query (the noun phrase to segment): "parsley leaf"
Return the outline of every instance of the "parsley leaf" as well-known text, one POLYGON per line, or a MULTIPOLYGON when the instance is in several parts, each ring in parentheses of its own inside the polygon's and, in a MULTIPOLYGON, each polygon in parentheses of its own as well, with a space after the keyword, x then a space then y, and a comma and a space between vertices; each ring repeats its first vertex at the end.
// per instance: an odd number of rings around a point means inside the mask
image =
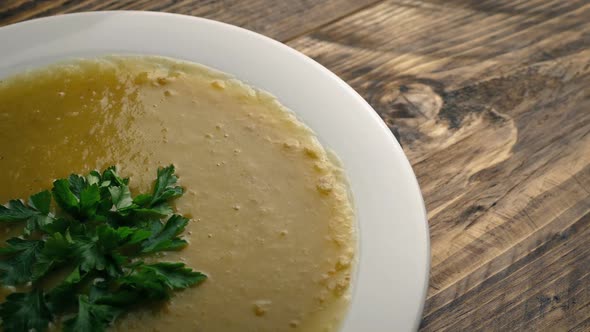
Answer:
POLYGON ((160 203, 160 204, 147 208, 134 208, 133 211, 135 213, 144 216, 167 216, 173 213, 173 211, 171 207, 166 203, 160 203))
POLYGON ((78 312, 76 316, 64 323, 64 332, 75 332, 79 331, 90 332, 100 332, 105 331, 106 327, 111 324, 122 311, 121 309, 108 305, 91 303, 86 295, 80 295, 78 298, 78 312))
POLYGON ((166 201, 170 199, 178 197, 182 195, 183 191, 182 187, 178 186, 174 186, 177 182, 178 178, 174 175, 175 169, 174 165, 170 165, 170 166, 158 169, 157 174, 157 178, 149 206, 153 206, 166 201))
POLYGON ((174 213, 170 202, 183 194, 183 189, 178 185, 173 165, 159 169, 152 192, 138 195, 134 198, 129 187, 129 179, 120 177, 113 166, 100 173, 94 170, 85 176, 74 174, 65 179, 54 180, 53 189, 32 195, 26 204, 21 200, 12 200, 0 208, 0 222, 24 222, 23 234, 31 238, 16 237, 6 241, 6 246, 0 248, 0 284, 7 286, 30 286, 31 292, 10 294, 0 306, 0 329, 4 331, 45 331, 53 319, 65 314, 75 314, 63 324, 63 331, 104 331, 121 313, 133 309, 147 300, 156 301, 169 299, 174 292, 204 282, 206 276, 187 267, 183 263, 165 262, 145 263, 136 259, 159 251, 178 250, 186 246, 187 242, 179 237, 190 220, 174 213), (56 214, 52 213, 52 197, 59 208, 56 214))
POLYGON ((117 210, 121 211, 122 210, 127 209, 133 206, 133 200, 131 197, 131 193, 127 185, 123 185, 119 187, 109 187, 108 189, 111 195, 113 203, 117 210))
POLYGON ((99 186, 96 183, 89 185, 85 177, 80 176, 73 174, 67 179, 61 179, 54 181, 53 195, 55 200, 60 207, 74 217, 81 219, 84 221, 95 217, 101 201, 101 195, 99 186))
POLYGON ((28 219, 36 214, 35 210, 32 209, 24 205, 24 203, 20 200, 11 200, 8 204, 8 208, 0 205, 0 221, 19 221, 28 219))
POLYGON ((117 167, 111 166, 104 171, 102 175, 102 181, 108 181, 111 185, 116 186, 128 185, 129 179, 127 178, 120 178, 117 173, 116 168, 117 167))
POLYGON ((100 192, 99 188, 97 184, 92 185, 88 186, 81 191, 80 196, 79 210, 81 215, 86 218, 93 218, 96 214, 99 203, 101 199, 100 192))
MULTIPOLYGON (((94 285, 90 288, 89 295, 91 302, 99 304, 106 304, 118 307, 124 307, 133 304, 143 297, 142 296, 141 292, 136 289, 126 289, 122 288, 116 289, 109 287, 109 283, 105 281, 94 282, 94 285)), ((119 279, 118 282, 122 280, 119 279)))
POLYGON ((149 265, 145 265, 141 266, 141 269, 151 271, 160 277, 166 284, 166 285, 172 289, 181 289, 189 287, 205 280, 206 276, 202 273, 193 271, 192 269, 186 268, 185 264, 181 263, 176 263, 162 262, 149 265))
POLYGON ((39 257, 44 245, 43 241, 35 240, 25 240, 18 238, 13 238, 6 241, 9 247, 0 248, 0 255, 7 257, 0 261, 0 280, 3 285, 9 285, 14 286, 25 283, 32 280, 33 276, 33 268, 39 257))
POLYGON ((77 302, 76 291, 79 285, 89 273, 82 273, 77 265, 73 270, 64 280, 47 294, 47 304, 53 314, 58 314, 64 312, 77 302))
POLYGON ((31 196, 29 199, 29 206, 41 213, 41 214, 48 215, 50 211, 51 195, 49 191, 46 190, 31 196))
POLYGON ((27 293, 15 293, 8 295, 5 302, 0 305, 0 316, 2 319, 2 324, 3 330, 7 332, 38 331, 45 331, 52 318, 51 314, 44 299, 43 293, 38 290, 27 293))
POLYGON ((70 189, 75 196, 79 198, 80 197, 83 190, 87 187, 87 183, 86 178, 76 174, 72 174, 68 177, 68 181, 70 189))
POLYGON ((117 231, 121 237, 125 239, 126 242, 125 245, 132 245, 137 244, 149 238, 153 234, 148 230, 139 228, 123 227, 118 227, 117 231))
POLYGON ((163 227, 160 222, 153 222, 151 231, 153 235, 143 243, 142 253, 151 253, 160 251, 179 250, 187 245, 186 241, 177 237, 178 234, 182 233, 189 220, 179 215, 172 215, 163 227))
POLYGON ((107 231, 103 234, 91 238, 87 237, 77 239, 74 245, 74 251, 80 265, 81 270, 86 272, 94 270, 107 272, 109 276, 117 276, 121 274, 121 265, 125 259, 125 257, 119 253, 113 250, 117 247, 117 238, 115 234, 107 231))
POLYGON ((73 215, 77 215, 79 212, 79 199, 74 193, 70 187, 70 182, 65 179, 59 179, 54 181, 52 190, 53 196, 57 204, 65 211, 73 215))
POLYGON ((64 236, 60 233, 56 233, 47 239, 35 265, 33 267, 32 280, 38 280, 44 276, 57 265, 64 262, 70 258, 72 249, 72 241, 64 236))
POLYGON ((102 176, 99 172, 95 171, 91 171, 86 177, 86 182, 90 185, 96 184, 100 186, 102 181, 102 176))
POLYGON ((21 200, 12 200, 8 203, 8 207, 0 205, 0 221, 11 222, 26 221, 25 230, 24 228, 25 235, 29 235, 33 232, 52 222, 53 218, 50 213, 49 209, 51 200, 51 194, 47 191, 43 191, 30 197, 29 202, 27 207, 21 200))
POLYGON ((185 266, 183 263, 163 263, 149 264, 139 263, 134 268, 133 272, 120 280, 122 289, 131 292, 138 292, 141 296, 154 300, 168 299, 173 290, 183 289, 206 280, 206 276, 202 273, 193 271, 185 266))

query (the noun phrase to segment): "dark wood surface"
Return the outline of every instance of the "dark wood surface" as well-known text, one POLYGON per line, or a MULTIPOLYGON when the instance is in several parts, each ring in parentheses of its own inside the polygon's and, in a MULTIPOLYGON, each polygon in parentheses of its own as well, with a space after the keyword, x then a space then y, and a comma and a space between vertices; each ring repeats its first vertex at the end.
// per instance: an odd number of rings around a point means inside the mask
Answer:
POLYGON ((198 1, 147 0, 131 1, 100 0, 72 1, 62 0, 48 1, 4 0, 0 2, 0 25, 61 13, 93 10, 134 9, 174 12, 202 16, 242 26, 282 41, 315 59, 339 75, 364 96, 382 117, 401 143, 417 174, 428 210, 432 244, 432 266, 428 296, 421 327, 425 331, 525 330, 568 331, 590 331, 590 2, 586 0, 474 1, 450 0, 300 0, 294 1, 250 0, 198 1))

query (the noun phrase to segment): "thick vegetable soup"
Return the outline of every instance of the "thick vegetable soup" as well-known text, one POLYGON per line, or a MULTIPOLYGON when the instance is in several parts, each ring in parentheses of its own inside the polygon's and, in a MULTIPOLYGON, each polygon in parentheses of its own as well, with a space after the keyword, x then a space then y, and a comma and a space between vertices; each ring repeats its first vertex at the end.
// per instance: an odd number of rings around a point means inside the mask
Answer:
MULTIPOLYGON (((353 211, 341 170, 318 142, 313 133, 270 95, 220 73, 201 66, 152 57, 109 57, 54 66, 0 81, 0 205, 14 198, 22 198, 51 187, 54 179, 67 177, 71 173, 86 174, 90 171, 116 165, 122 177, 130 177, 131 192, 150 191, 157 168, 172 164, 186 193, 175 201, 175 211, 190 218, 184 234, 189 244, 183 250, 157 253, 147 260, 179 261, 209 276, 202 284, 175 293, 169 301, 132 310, 117 319, 109 328, 115 331, 335 331, 345 314, 356 247, 353 211)), ((5 239, 21 232, 16 225, 3 226, 5 239)), ((16 288, 4 286, 2 290, 2 300, 16 288)), ((60 330, 60 322, 55 322, 51 328, 60 330)))

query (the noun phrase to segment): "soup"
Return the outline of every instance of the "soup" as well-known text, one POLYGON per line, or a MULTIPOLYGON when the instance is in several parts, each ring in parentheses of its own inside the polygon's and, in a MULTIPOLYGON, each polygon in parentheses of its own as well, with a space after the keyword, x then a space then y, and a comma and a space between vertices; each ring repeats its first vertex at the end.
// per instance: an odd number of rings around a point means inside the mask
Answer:
MULTIPOLYGON (((174 203, 177 212, 192 218, 185 233, 189 245, 184 250, 157 255, 152 260, 180 261, 209 276, 202 285, 176 293, 171 300, 159 306, 134 310, 117 320, 111 328, 115 331, 336 331, 347 307, 356 245, 353 209, 341 168, 318 142, 314 134, 272 96, 219 72, 197 65, 153 57, 109 57, 57 65, 0 81, 0 202, 21 198, 50 187, 53 180, 74 173, 84 174, 91 170, 117 165, 122 175, 131 177, 132 191, 148 191, 158 166, 175 164, 180 183, 188 192, 174 203)), ((6 239, 16 230, 5 226, 6 239)), ((2 297, 13 291, 4 287, 2 297)))

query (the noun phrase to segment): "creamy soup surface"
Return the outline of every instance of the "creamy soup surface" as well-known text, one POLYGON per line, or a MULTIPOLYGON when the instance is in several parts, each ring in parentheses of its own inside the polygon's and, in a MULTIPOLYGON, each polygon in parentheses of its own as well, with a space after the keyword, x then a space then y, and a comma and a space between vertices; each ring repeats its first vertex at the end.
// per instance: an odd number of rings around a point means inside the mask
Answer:
MULTIPOLYGON (((184 234, 190 245, 183 250, 153 257, 162 261, 182 261, 191 267, 208 275, 209 279, 199 286, 175 293, 173 299, 163 305, 133 311, 117 320, 111 330, 116 331, 335 331, 344 317, 347 306, 356 245, 353 209, 341 170, 308 129, 270 95, 252 88, 226 75, 202 66, 153 57, 109 57, 57 65, 0 81, 0 204, 14 198, 23 198, 50 187, 54 179, 116 165, 121 175, 131 177, 132 191, 146 191, 150 189, 158 167, 174 164, 186 194, 175 202, 176 210, 192 219, 184 234)), ((17 231, 13 228, 2 228, 4 240, 17 231)), ((2 289, 2 300, 11 290, 2 289)))

